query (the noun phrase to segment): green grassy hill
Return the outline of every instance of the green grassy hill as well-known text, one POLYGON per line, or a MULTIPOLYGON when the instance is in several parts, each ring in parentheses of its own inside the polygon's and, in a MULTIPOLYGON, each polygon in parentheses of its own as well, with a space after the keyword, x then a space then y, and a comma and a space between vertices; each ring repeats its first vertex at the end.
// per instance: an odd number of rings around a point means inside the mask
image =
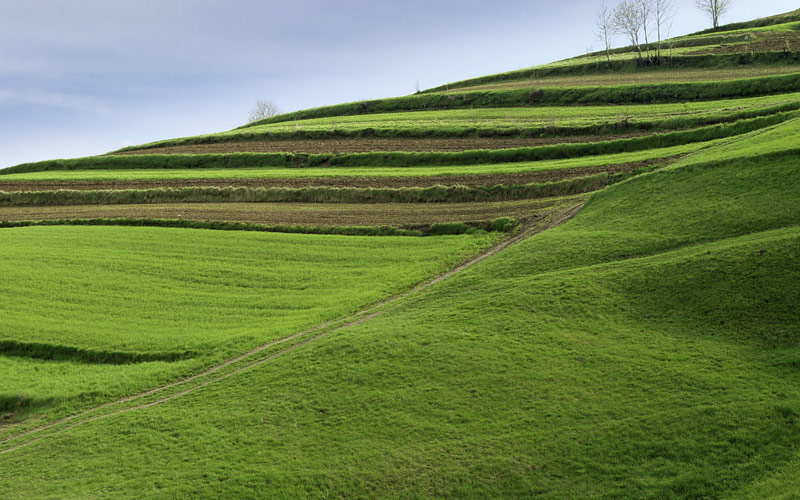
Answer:
POLYGON ((800 12, 671 39, 662 64, 642 64, 630 47, 616 50, 611 65, 596 53, 534 68, 458 82, 409 96, 298 111, 217 134, 160 141, 95 157, 24 164, 0 171, 0 496, 4 498, 298 498, 787 499, 800 497, 800 104, 800 12))

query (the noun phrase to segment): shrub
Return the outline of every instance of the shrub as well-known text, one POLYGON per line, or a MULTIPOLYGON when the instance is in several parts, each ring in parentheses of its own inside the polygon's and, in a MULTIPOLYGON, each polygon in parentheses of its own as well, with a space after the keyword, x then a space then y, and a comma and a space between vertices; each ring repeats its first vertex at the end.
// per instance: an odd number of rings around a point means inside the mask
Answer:
POLYGON ((515 219, 508 217, 501 217, 495 219, 490 223, 490 227, 491 231, 498 232, 509 232, 514 229, 517 224, 516 223, 515 219))
POLYGON ((469 234, 475 231, 475 229, 462 222, 453 222, 451 223, 440 223, 431 225, 430 229, 428 233, 431 236, 452 235, 469 234))

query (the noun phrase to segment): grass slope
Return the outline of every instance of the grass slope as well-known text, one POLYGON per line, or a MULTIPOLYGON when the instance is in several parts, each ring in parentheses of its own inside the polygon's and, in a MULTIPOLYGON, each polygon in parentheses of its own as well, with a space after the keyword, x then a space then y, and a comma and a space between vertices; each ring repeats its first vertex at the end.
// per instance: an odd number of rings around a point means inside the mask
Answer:
POLYGON ((769 477, 785 492, 798 492, 789 473, 800 451, 800 391, 796 384, 800 350, 800 286, 800 213, 797 157, 778 159, 763 156, 711 164, 693 164, 640 176, 596 194, 574 221, 530 239, 477 266, 410 299, 380 318, 345 329, 267 365, 162 406, 98 421, 0 459, 5 473, 0 491, 3 495, 152 497, 405 498, 731 498, 769 477), (64 459, 79 452, 82 460, 64 459))
POLYGON ((14 357, 0 349, 0 370, 3 379, 0 398, 5 410, 30 409, 37 401, 59 406, 58 412, 134 392, 192 371, 260 344, 348 314, 446 270, 489 245, 497 235, 454 236, 426 238, 316 236, 153 228, 97 227, 30 227, 0 229, 3 244, 0 250, 0 316, 0 337, 14 357), (63 351, 107 352, 106 358, 140 356, 142 362, 124 365, 85 365, 81 359, 65 359, 63 351), (147 360, 163 353, 185 353, 184 359, 170 362, 147 360))

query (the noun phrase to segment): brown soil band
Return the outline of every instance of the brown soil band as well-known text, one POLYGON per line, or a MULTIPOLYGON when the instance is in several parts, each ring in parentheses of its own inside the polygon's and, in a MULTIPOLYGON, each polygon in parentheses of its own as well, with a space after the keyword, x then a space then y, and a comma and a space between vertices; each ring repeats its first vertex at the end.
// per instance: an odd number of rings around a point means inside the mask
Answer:
POLYGON ((291 188, 314 187, 392 188, 407 187, 427 187, 437 185, 453 186, 457 185, 470 186, 516 185, 521 184, 554 182, 567 179, 589 176, 605 172, 610 174, 630 172, 656 164, 668 162, 673 158, 660 158, 651 160, 614 165, 504 174, 477 174, 434 176, 394 177, 321 177, 275 178, 185 179, 121 180, 110 181, 106 180, 22 181, 4 181, 0 177, 0 191, 12 192, 27 191, 47 191, 63 189, 76 190, 112 190, 195 187, 235 187, 258 188, 286 187, 291 188))
POLYGON ((525 138, 483 138, 479 137, 415 139, 399 138, 361 138, 282 140, 229 142, 209 144, 197 144, 145 149, 113 153, 115 155, 166 154, 227 154, 240 152, 257 153, 304 153, 311 154, 385 152, 455 152, 486 149, 493 150, 532 147, 568 143, 588 143, 643 136, 652 132, 632 133, 634 134, 525 138))
POLYGON ((800 33, 788 32, 776 33, 758 33, 757 39, 751 42, 738 43, 734 44, 724 44, 717 47, 688 52, 687 55, 729 54, 757 52, 783 52, 781 51, 794 52, 800 50, 800 33))
POLYGON ((332 227, 351 226, 390 226, 404 228, 414 228, 448 222, 485 222, 501 217, 511 217, 517 220, 525 220, 538 215, 540 211, 550 209, 558 200, 547 199, 506 202, 433 204, 429 203, 388 203, 375 206, 359 204, 277 203, 191 203, 169 204, 58 206, 34 207, 0 207, 0 221, 32 221, 94 219, 158 219, 209 222, 233 222, 274 226, 332 227))

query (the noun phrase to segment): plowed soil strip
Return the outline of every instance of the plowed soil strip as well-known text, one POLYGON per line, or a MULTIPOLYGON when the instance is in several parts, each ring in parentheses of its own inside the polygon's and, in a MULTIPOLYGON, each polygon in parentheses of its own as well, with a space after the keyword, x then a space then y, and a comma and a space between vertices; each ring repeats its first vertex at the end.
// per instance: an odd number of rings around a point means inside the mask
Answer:
POLYGON ((0 191, 12 192, 21 191, 49 191, 62 189, 75 190, 111 190, 198 187, 236 187, 259 188, 285 187, 294 188, 327 186, 360 188, 377 187, 393 188, 406 187, 427 187, 436 185, 453 186, 457 185, 470 186, 516 185, 521 184, 554 182, 567 179, 593 175, 604 172, 611 174, 630 172, 656 164, 662 164, 675 159, 671 157, 622 164, 503 174, 479 174, 395 177, 298 177, 286 178, 276 177, 213 179, 162 179, 140 180, 105 180, 23 181, 19 180, 11 181, 0 179, 0 191))
POLYGON ((757 34, 757 40, 750 42, 744 42, 732 44, 724 44, 719 46, 688 52, 687 55, 726 54, 758 52, 795 52, 800 50, 800 33, 785 31, 778 33, 774 33, 762 32, 757 34))
POLYGON ((505 149, 531 147, 564 143, 588 143, 643 136, 653 132, 641 132, 628 134, 579 136, 563 136, 528 138, 491 137, 439 138, 414 139, 406 138, 356 138, 277 140, 222 142, 207 144, 192 144, 136 150, 112 153, 116 155, 166 154, 226 154, 239 152, 262 153, 302 153, 315 154, 338 153, 391 152, 427 152, 431 151, 448 152, 455 152, 485 149, 505 149))
MULTIPOLYGON (((800 72, 800 66, 796 65, 788 66, 755 66, 750 65, 739 68, 711 69, 671 69, 667 71, 656 70, 627 73, 620 73, 592 75, 582 75, 526 79, 477 85, 450 90, 449 93, 454 93, 487 90, 500 90, 516 88, 554 87, 565 86, 612 86, 629 84, 683 82, 706 81, 717 81, 785 74, 800 72)), ((707 50, 697 52, 709 52, 707 50)))
POLYGON ((554 204, 555 200, 539 199, 506 202, 430 204, 426 203, 391 203, 374 205, 356 204, 284 203, 190 203, 168 204, 58 206, 48 207, 0 207, 0 221, 31 221, 85 219, 156 219, 229 222, 282 226, 391 226, 408 228, 446 222, 474 222, 489 221, 499 217, 512 217, 518 220, 523 220, 554 204))
POLYGON ((419 292, 474 265, 492 255, 537 233, 564 223, 576 214, 583 205, 582 201, 565 209, 555 211, 538 224, 527 228, 511 238, 505 240, 461 265, 435 278, 399 295, 392 297, 333 324, 328 323, 258 347, 246 353, 214 366, 194 376, 96 407, 39 427, 34 428, 4 439, 0 444, 18 440, 27 436, 27 440, 14 444, 0 451, 0 455, 10 453, 26 446, 67 431, 80 425, 103 418, 137 410, 153 407, 178 398, 247 370, 257 367, 308 344, 333 332, 368 321, 388 311, 402 299, 419 292), (187 386, 176 392, 162 395, 153 400, 141 401, 153 395, 181 386, 187 386), (289 346, 265 356, 262 354, 274 346, 292 343, 289 346), (126 403, 139 403, 125 408, 114 408, 126 403), (108 409, 112 410, 104 413, 98 413, 108 409))

